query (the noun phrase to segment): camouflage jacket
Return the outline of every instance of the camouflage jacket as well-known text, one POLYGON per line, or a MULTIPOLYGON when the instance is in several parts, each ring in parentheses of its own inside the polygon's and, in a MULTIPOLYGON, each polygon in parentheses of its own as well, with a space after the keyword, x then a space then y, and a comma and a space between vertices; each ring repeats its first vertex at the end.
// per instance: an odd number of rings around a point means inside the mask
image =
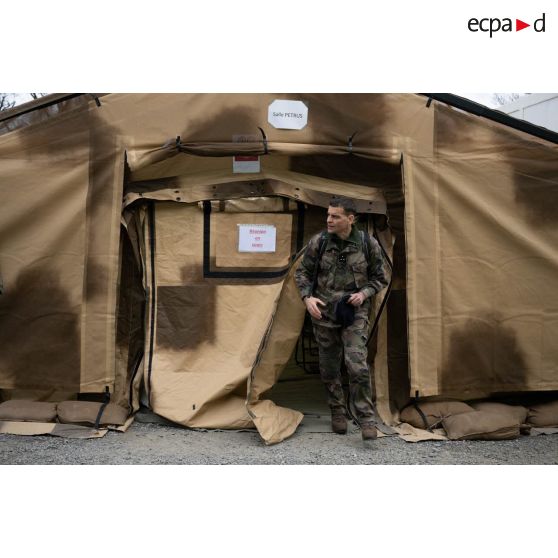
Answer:
MULTIPOLYGON (((350 235, 345 242, 336 235, 327 235, 326 245, 318 269, 318 278, 314 295, 328 305, 320 308, 323 316, 322 320, 312 320, 322 325, 331 327, 334 322, 334 304, 345 295, 361 291, 366 297, 362 310, 368 314, 370 297, 386 287, 388 283, 384 270, 383 261, 380 247, 374 238, 370 237, 370 263, 368 263, 361 235, 357 227, 353 227, 350 235)), ((321 233, 311 238, 307 246, 302 260, 295 274, 295 280, 302 298, 306 297, 311 295, 316 260, 318 255, 321 233)))

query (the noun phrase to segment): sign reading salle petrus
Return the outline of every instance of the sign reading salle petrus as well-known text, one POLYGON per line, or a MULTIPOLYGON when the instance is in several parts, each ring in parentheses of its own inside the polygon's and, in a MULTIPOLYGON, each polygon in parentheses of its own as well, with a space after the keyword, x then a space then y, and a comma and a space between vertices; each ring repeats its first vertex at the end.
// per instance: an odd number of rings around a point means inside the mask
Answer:
POLYGON ((259 252, 272 253, 276 252, 276 227, 272 225, 262 224, 238 224, 239 234, 238 252, 259 252))
POLYGON ((307 125, 308 119, 308 107, 302 101, 288 100, 275 100, 268 106, 268 122, 274 127, 278 129, 284 129, 301 130, 307 125))

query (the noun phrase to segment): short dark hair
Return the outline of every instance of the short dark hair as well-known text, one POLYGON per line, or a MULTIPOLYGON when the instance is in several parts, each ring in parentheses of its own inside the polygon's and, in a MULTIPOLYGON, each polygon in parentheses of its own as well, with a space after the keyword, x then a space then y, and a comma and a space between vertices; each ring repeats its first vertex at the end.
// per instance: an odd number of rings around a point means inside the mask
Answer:
POLYGON ((329 206, 334 207, 339 207, 343 208, 344 212, 347 214, 351 214, 356 216, 357 212, 355 203, 352 199, 340 196, 335 196, 329 201, 329 206))

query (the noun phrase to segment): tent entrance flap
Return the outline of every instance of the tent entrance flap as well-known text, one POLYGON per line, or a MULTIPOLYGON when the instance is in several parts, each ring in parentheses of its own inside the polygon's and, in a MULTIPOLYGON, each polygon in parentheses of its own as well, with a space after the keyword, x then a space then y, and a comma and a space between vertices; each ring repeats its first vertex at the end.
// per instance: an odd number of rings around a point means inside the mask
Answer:
POLYGON ((151 407, 157 413, 177 423, 192 427, 242 428, 254 426, 245 406, 247 380, 262 338, 267 328, 288 265, 301 240, 296 229, 302 222, 299 216, 299 205, 295 202, 278 199, 269 200, 261 199, 257 206, 250 200, 237 200, 232 204, 225 201, 216 204, 155 202, 146 217, 152 222, 146 228, 146 274, 150 300, 147 338, 145 360, 147 364, 145 382, 148 387, 151 407), (272 232, 274 237, 270 250, 263 250, 257 245, 253 251, 239 251, 243 233, 257 244, 263 244, 259 236, 272 232))

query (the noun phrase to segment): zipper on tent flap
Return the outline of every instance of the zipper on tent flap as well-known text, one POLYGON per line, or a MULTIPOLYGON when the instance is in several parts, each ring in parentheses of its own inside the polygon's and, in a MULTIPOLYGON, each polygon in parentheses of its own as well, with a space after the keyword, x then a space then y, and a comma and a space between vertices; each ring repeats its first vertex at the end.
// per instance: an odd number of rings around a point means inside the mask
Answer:
POLYGON ((373 224, 373 235, 375 239, 376 239, 389 266, 391 271, 391 276, 389 284, 386 292, 374 321, 373 325, 370 331, 369 337, 367 342, 367 346, 369 345, 379 324, 379 320, 386 306, 387 301, 391 292, 393 280, 393 264, 381 242, 379 237, 377 233, 375 220, 372 218, 373 224))
POLYGON ((130 409, 133 413, 133 388, 135 379, 139 370, 139 368, 143 358, 143 349, 139 351, 139 352, 134 365, 133 372, 130 380, 129 395, 129 401, 130 409))
POLYGON ((155 270, 155 211, 154 202, 150 201, 148 209, 150 258, 151 274, 150 299, 150 332, 149 345, 148 364, 147 385, 148 407, 151 410, 151 383, 152 367, 154 344, 155 315, 156 295, 155 270))
MULTIPOLYGON (((267 346, 277 310, 278 304, 284 289, 284 284, 283 284, 275 302, 272 314, 268 323, 266 330, 263 335, 251 368, 249 376, 250 380, 250 384, 252 384, 255 378, 255 373, 264 352, 267 346)), ((248 403, 250 395, 251 388, 247 391, 246 404, 247 410, 251 418, 255 418, 255 416, 248 407, 248 403)), ((297 260, 302 254, 302 249, 291 262, 287 270, 288 273, 297 260)))

